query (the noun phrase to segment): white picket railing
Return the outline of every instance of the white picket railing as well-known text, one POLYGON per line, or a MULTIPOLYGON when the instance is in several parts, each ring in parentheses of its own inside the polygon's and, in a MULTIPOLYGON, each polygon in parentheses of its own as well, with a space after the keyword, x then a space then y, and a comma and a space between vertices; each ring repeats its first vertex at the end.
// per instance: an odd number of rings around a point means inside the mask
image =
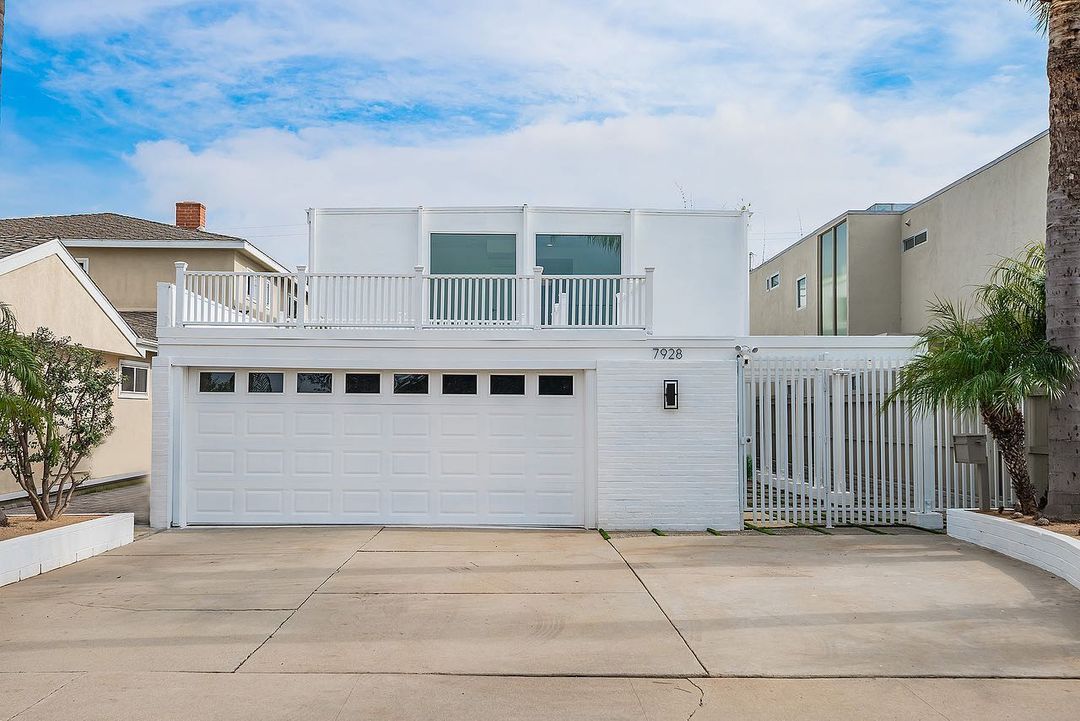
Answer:
MULTIPOLYGON (((910 353, 887 351, 861 358, 825 359, 799 355, 741 358, 741 439, 746 465, 745 512, 750 523, 782 522, 813 525, 903 524, 910 512, 978 507, 974 466, 955 463, 952 447, 953 433, 986 432, 979 420, 940 408, 927 417, 913 415, 905 403, 883 405, 910 353)), ((1012 506, 1012 494, 998 451, 990 439, 991 505, 1012 506)))
POLYGON ((641 329, 652 332, 652 268, 641 275, 595 276, 548 276, 539 267, 531 274, 507 275, 431 275, 418 266, 412 274, 368 274, 308 273, 303 267, 295 274, 239 272, 188 271, 184 263, 177 263, 175 323, 181 326, 241 325, 324 328, 383 328, 460 327, 641 329))

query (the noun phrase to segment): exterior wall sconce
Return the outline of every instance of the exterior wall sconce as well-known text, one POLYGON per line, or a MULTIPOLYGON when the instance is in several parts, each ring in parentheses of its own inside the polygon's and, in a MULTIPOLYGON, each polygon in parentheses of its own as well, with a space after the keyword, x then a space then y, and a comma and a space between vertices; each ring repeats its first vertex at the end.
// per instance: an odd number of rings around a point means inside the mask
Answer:
POLYGON ((663 408, 667 410, 679 409, 678 386, 678 380, 663 380, 663 408))

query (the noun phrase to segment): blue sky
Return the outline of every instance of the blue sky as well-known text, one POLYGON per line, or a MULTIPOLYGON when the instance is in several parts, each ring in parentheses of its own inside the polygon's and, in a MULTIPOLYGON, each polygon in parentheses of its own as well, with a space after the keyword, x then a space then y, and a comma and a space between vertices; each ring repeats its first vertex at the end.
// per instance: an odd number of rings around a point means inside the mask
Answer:
POLYGON ((680 207, 683 187, 696 207, 732 207, 748 201, 754 210, 752 246, 771 255, 840 211, 881 201, 913 201, 1046 128, 1045 44, 1017 4, 1001 0, 780 0, 768 3, 720 0, 573 2, 368 2, 337 0, 108 0, 40 0, 9 3, 0 94, 0 216, 114 210, 168 221, 178 199, 200 199, 208 206, 210 229, 248 236, 287 263, 304 262, 304 207, 340 205, 543 204, 680 207))

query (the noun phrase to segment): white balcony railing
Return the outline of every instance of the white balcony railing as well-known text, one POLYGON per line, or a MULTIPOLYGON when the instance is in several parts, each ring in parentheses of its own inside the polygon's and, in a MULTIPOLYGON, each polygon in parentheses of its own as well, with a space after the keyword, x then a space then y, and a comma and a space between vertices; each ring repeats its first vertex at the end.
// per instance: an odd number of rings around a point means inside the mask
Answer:
POLYGON ((418 328, 441 327, 498 328, 619 328, 652 330, 652 267, 640 275, 569 276, 543 275, 541 267, 526 275, 431 275, 418 266, 412 274, 366 274, 308 273, 302 268, 295 274, 242 272, 188 271, 185 264, 177 263, 174 322, 178 326, 250 326, 336 328, 418 328))

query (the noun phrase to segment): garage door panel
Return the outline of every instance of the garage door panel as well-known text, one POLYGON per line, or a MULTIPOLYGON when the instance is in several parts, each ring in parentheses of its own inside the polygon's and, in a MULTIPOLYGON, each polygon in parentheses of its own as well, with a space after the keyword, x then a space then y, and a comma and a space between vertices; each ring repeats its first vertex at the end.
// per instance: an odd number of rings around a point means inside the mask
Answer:
MULTIPOLYGON (((347 396, 337 386, 333 395, 285 394, 271 398, 243 393, 209 395, 189 391, 185 449, 186 514, 189 523, 392 523, 433 525, 526 524, 579 526, 584 524, 584 457, 582 401, 579 397, 537 397, 535 379, 528 381, 529 396, 443 396, 436 392, 441 385, 433 379, 429 396, 395 396, 386 387, 383 394, 347 396)), ((486 379, 477 384, 486 391, 486 379)))

